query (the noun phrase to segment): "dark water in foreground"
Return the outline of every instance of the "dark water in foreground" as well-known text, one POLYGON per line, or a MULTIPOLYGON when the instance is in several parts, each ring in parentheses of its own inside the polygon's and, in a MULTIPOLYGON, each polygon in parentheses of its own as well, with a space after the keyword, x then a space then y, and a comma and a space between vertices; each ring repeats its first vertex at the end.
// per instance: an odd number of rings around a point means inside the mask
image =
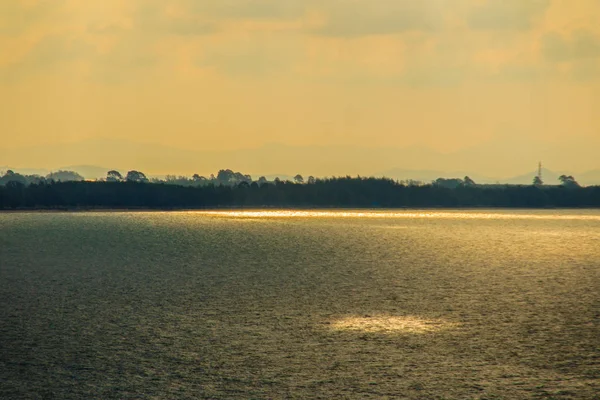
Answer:
POLYGON ((600 382, 600 211, 508 211, 364 212, 176 212, 0 213, 0 399, 54 398, 63 399, 117 398, 373 398, 398 397, 432 399, 598 398, 600 382))

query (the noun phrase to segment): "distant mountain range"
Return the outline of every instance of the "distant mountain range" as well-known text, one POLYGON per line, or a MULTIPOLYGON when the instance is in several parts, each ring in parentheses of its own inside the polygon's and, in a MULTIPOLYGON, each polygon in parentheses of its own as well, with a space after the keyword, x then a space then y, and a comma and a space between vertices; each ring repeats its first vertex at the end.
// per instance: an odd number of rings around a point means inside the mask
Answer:
POLYGON ((73 171, 78 173, 87 179, 96 179, 106 177, 108 171, 112 169, 90 165, 73 165, 56 168, 51 170, 40 168, 14 168, 7 166, 0 166, 0 171, 12 170, 15 172, 25 175, 36 175, 45 176, 52 172, 55 172, 60 170, 69 171, 73 171))
MULTIPOLYGON (((374 174, 371 176, 386 177, 398 180, 414 180, 428 183, 438 178, 463 178, 467 175, 476 182, 481 183, 493 184, 497 183, 508 184, 532 184, 533 178, 537 175, 537 171, 528 172, 517 176, 506 178, 497 178, 461 171, 448 172, 436 170, 414 170, 397 168, 374 174)), ((107 172, 112 169, 103 167, 88 165, 74 165, 58 168, 53 170, 29 168, 11 168, 7 166, 0 167, 0 171, 5 171, 9 169, 22 174, 29 175, 39 175, 44 176, 54 171, 61 170, 73 171, 78 173, 87 179, 96 179, 106 177, 107 172)), ((587 185, 600 185, 600 169, 577 174, 565 172, 555 172, 543 167, 542 174, 544 182, 548 184, 559 184, 559 175, 573 175, 580 184, 587 185)), ((252 174, 253 178, 256 179, 260 176, 265 176, 268 180, 272 180, 277 177, 283 180, 293 180, 293 176, 286 174, 252 174)), ((149 175, 153 177, 164 178, 164 175, 149 175)), ((125 169, 117 169, 123 174, 128 171, 125 169)))
MULTIPOLYGON (((52 171, 48 168, 31 168, 31 164, 57 166, 51 170, 65 169, 76 171, 88 179, 104 177, 109 169, 116 169, 122 172, 133 169, 141 170, 150 176, 163 176, 168 173, 189 176, 195 173, 207 176, 222 168, 227 168, 256 176, 264 175, 271 179, 277 176, 287 180, 296 174, 320 176, 326 170, 328 176, 385 176, 396 179, 410 179, 428 182, 441 177, 463 177, 468 175, 477 182, 527 184, 532 182, 538 160, 542 160, 546 166, 564 165, 565 159, 572 160, 573 164, 568 170, 544 169, 544 182, 555 183, 561 174, 572 175, 583 185, 600 184, 600 169, 592 169, 598 167, 596 147, 574 139, 567 142, 544 144, 525 142, 515 138, 507 141, 496 140, 455 151, 445 153, 422 147, 391 148, 387 147, 373 147, 365 148, 347 145, 331 146, 292 146, 280 144, 270 144, 251 149, 238 149, 215 151, 192 148, 180 148, 148 143, 136 143, 125 140, 97 139, 73 143, 32 146, 25 148, 0 149, 0 164, 11 166, 21 173, 45 175, 52 171), (505 166, 506 176, 495 176, 485 171, 499 171, 499 166, 505 166), (520 175, 518 171, 531 171, 520 175)), ((0 167, 3 171, 9 167, 0 167)))
POLYGON ((577 180, 578 179, 580 183, 587 185, 600 185, 600 169, 595 169, 597 170, 593 170, 585 172, 576 176, 575 176, 577 180))
MULTIPOLYGON (((486 183, 491 184, 495 183, 518 184, 531 184, 534 178, 537 174, 537 171, 532 171, 516 176, 505 178, 498 178, 475 174, 464 171, 444 172, 445 171, 422 170, 392 169, 384 172, 380 175, 400 180, 406 180, 411 179, 419 181, 428 182, 432 181, 438 178, 463 178, 467 175, 477 183, 486 183)), ((600 184, 600 170, 589 171, 579 174, 575 174, 567 172, 560 172, 560 173, 543 168, 542 175, 544 182, 548 184, 559 184, 558 178, 562 175, 573 175, 580 184, 589 185, 593 185, 600 184)))

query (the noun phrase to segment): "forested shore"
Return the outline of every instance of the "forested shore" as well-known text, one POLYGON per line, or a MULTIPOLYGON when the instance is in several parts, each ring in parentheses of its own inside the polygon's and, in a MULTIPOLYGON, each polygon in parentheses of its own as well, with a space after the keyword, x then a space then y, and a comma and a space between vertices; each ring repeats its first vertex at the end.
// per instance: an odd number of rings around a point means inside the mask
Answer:
POLYGON ((435 184, 408 184, 384 178, 343 177, 319 179, 306 183, 282 181, 264 183, 252 182, 242 182, 236 185, 215 185, 185 186, 161 183, 139 182, 72 181, 66 182, 45 182, 27 185, 13 181, 0 187, 0 209, 167 209, 192 209, 252 207, 343 208, 397 208, 442 207, 446 208, 479 207, 520 208, 573 208, 600 207, 600 186, 572 187, 561 185, 461 185, 451 188, 435 184))

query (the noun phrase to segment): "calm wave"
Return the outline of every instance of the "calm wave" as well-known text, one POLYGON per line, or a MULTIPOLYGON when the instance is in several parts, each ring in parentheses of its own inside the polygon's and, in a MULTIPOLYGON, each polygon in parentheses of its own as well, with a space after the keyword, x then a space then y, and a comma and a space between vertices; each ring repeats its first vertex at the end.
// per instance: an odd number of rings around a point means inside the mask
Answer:
POLYGON ((0 380, 0 397, 5 398, 332 398, 396 397, 421 398, 508 398, 551 397, 593 398, 600 390, 600 325, 600 212, 596 210, 476 210, 470 211, 240 210, 233 211, 171 212, 0 213, 0 380))

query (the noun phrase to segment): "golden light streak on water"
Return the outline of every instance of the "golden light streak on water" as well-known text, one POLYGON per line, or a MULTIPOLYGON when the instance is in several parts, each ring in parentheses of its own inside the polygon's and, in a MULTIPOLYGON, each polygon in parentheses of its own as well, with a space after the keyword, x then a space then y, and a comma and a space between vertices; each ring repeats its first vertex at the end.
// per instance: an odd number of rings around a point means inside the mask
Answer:
POLYGON ((459 327, 459 324, 453 323, 438 319, 426 319, 413 316, 392 316, 381 315, 377 316, 360 317, 356 316, 344 317, 331 323, 332 330, 348 331, 356 331, 380 333, 402 333, 419 334, 430 333, 459 327))
POLYGON ((523 214, 511 212, 480 212, 474 211, 462 212, 440 211, 351 211, 275 210, 244 210, 242 211, 203 211, 193 212, 198 214, 217 217, 240 218, 378 218, 411 219, 471 219, 480 220, 484 219, 493 220, 577 220, 600 221, 600 215, 596 215, 552 213, 538 213, 526 211, 523 214))

